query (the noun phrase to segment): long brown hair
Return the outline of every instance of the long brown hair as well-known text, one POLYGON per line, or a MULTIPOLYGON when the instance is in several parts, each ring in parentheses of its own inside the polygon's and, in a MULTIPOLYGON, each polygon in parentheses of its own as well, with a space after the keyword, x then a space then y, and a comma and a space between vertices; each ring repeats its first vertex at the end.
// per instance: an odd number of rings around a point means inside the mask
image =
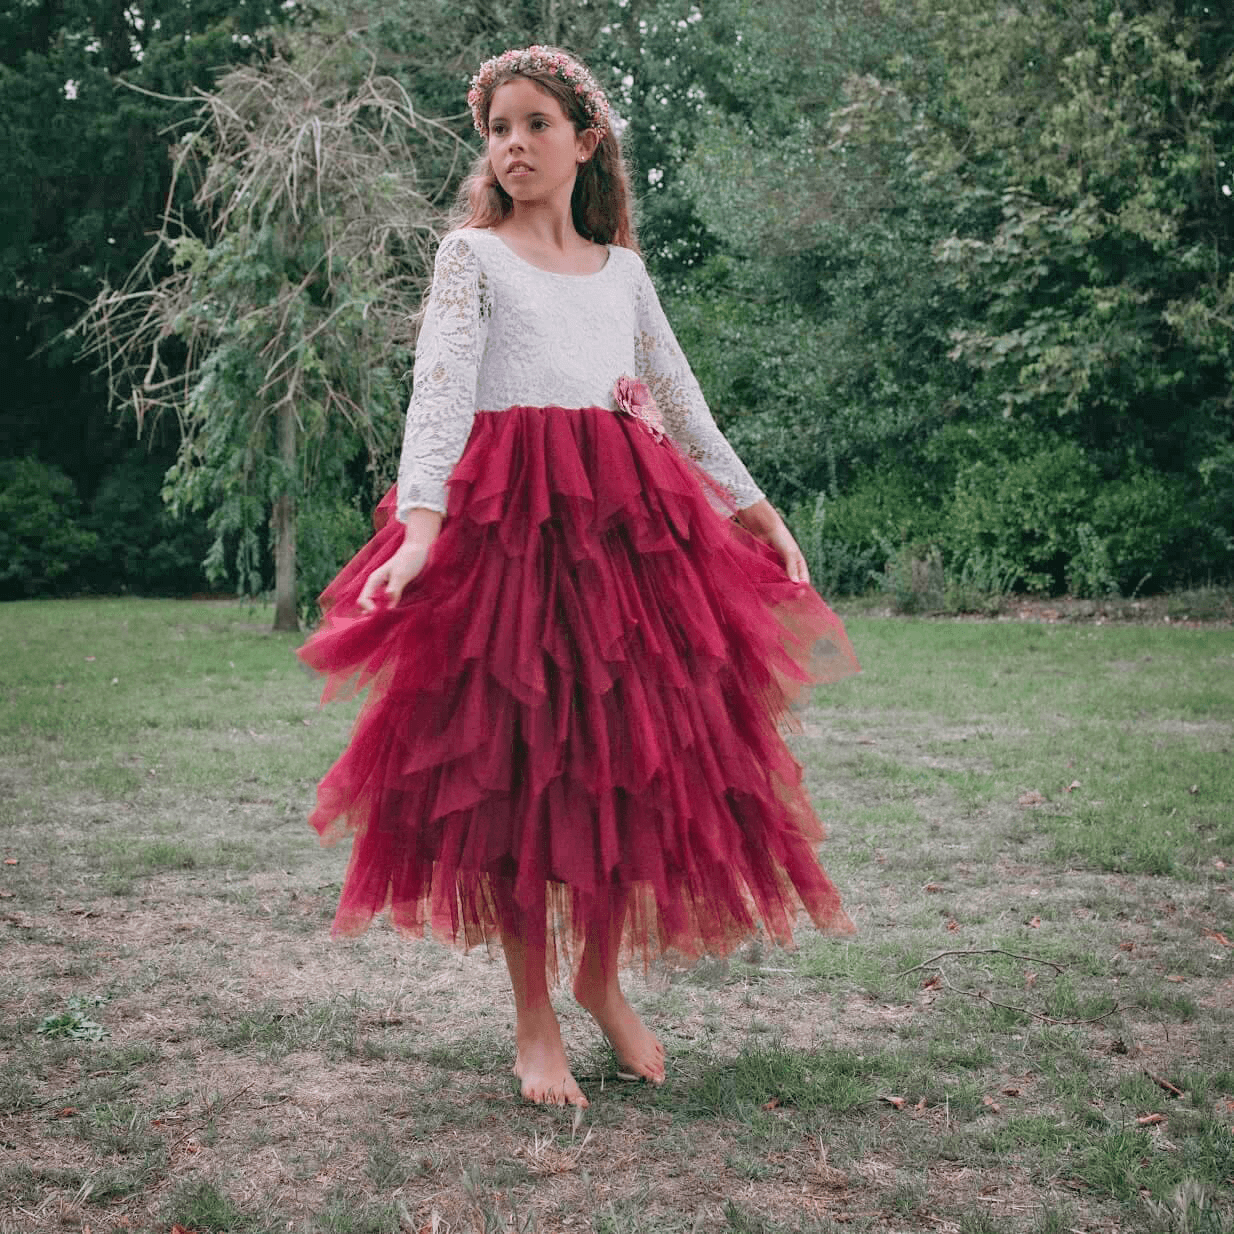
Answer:
MULTIPOLYGON (((571 199, 572 223, 580 235, 596 243, 617 245, 639 252, 634 221, 629 176, 617 138, 610 127, 605 130, 593 156, 579 167, 571 199)), ((462 185, 450 223, 451 229, 462 227, 490 227, 504 220, 513 210, 513 201, 498 183, 486 150, 473 165, 471 172, 462 185)), ((577 133, 586 130, 590 123, 572 86, 549 70, 528 69, 500 73, 488 88, 477 109, 477 117, 486 129, 492 97, 497 87, 519 75, 530 80, 558 101, 577 133)), ((561 49, 544 47, 544 52, 553 53, 561 49)))

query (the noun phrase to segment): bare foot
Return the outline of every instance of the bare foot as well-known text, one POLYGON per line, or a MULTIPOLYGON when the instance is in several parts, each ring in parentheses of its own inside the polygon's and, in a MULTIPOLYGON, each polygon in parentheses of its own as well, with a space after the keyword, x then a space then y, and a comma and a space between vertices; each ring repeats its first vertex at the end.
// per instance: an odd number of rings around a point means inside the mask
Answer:
POLYGON ((594 1018, 613 1047, 621 1071, 658 1085, 665 1081, 665 1052, 661 1043, 642 1021, 619 989, 609 988, 602 993, 594 993, 580 982, 575 985, 575 998, 594 1018))
POLYGON ((530 1013, 520 1020, 516 1033, 517 1049, 514 1073, 520 1079, 522 1097, 537 1104, 568 1105, 585 1108, 589 1103, 570 1071, 555 1015, 550 1006, 546 1013, 530 1013))

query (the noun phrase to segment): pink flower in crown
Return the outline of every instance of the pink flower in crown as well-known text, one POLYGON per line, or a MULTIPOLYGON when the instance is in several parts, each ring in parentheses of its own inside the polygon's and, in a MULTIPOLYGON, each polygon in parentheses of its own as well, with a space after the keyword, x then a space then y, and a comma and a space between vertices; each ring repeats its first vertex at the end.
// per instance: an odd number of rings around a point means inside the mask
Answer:
POLYGON ((630 415, 642 424, 657 442, 661 441, 665 435, 663 419, 656 403, 647 386, 640 380, 626 376, 617 378, 613 392, 614 399, 619 409, 630 415))

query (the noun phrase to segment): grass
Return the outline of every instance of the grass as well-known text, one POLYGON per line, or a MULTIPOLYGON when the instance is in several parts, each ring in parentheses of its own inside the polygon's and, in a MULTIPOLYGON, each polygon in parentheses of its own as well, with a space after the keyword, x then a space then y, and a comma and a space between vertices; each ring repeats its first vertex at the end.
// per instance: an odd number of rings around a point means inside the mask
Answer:
POLYGON ((1059 1234, 1071 1230, 1223 1234, 1234 1232, 1234 1076, 1228 1048, 1234 1016, 1234 648, 1228 630, 1176 627, 1226 610, 1200 593, 1134 624, 850 619, 865 675, 818 694, 793 741, 831 835, 824 856, 860 927, 856 940, 836 942, 805 929, 791 953, 754 941, 730 957, 632 975, 632 996, 669 1048, 670 1080, 658 1091, 616 1082, 611 1053, 564 993, 558 1001, 568 1046, 593 1104, 585 1120, 522 1105, 509 1074, 512 1018, 500 959, 403 939, 381 926, 353 944, 327 941, 346 853, 318 847, 305 824, 316 782, 343 746, 357 705, 317 708, 315 683, 295 665, 295 638, 268 633, 268 614, 237 605, 126 601, 12 604, 0 609, 8 656, 0 700, 0 919, 6 961, 0 984, 0 1234, 60 1228, 381 1234, 405 1231, 819 1232, 936 1230, 965 1234, 1059 1234))

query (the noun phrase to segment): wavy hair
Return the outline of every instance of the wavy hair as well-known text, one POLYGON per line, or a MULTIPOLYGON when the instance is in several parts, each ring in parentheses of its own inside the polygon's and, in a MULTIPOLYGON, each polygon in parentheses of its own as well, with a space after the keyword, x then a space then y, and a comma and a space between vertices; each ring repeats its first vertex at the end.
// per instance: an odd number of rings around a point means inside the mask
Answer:
MULTIPOLYGON (((633 215, 629 174, 617 139, 610 127, 606 129, 593 155, 578 170, 571 199, 573 227, 585 238, 599 244, 613 244, 639 252, 633 215)), ((486 150, 476 161, 461 187, 449 224, 451 229, 462 227, 491 227, 511 215, 514 202, 499 184, 486 150)), ((572 86, 550 71, 532 69, 504 72, 495 77, 478 104, 476 116, 486 129, 493 93, 501 85, 515 77, 526 77, 557 101, 579 134, 591 124, 572 86)), ((545 47, 544 51, 570 55, 557 49, 545 47)))

